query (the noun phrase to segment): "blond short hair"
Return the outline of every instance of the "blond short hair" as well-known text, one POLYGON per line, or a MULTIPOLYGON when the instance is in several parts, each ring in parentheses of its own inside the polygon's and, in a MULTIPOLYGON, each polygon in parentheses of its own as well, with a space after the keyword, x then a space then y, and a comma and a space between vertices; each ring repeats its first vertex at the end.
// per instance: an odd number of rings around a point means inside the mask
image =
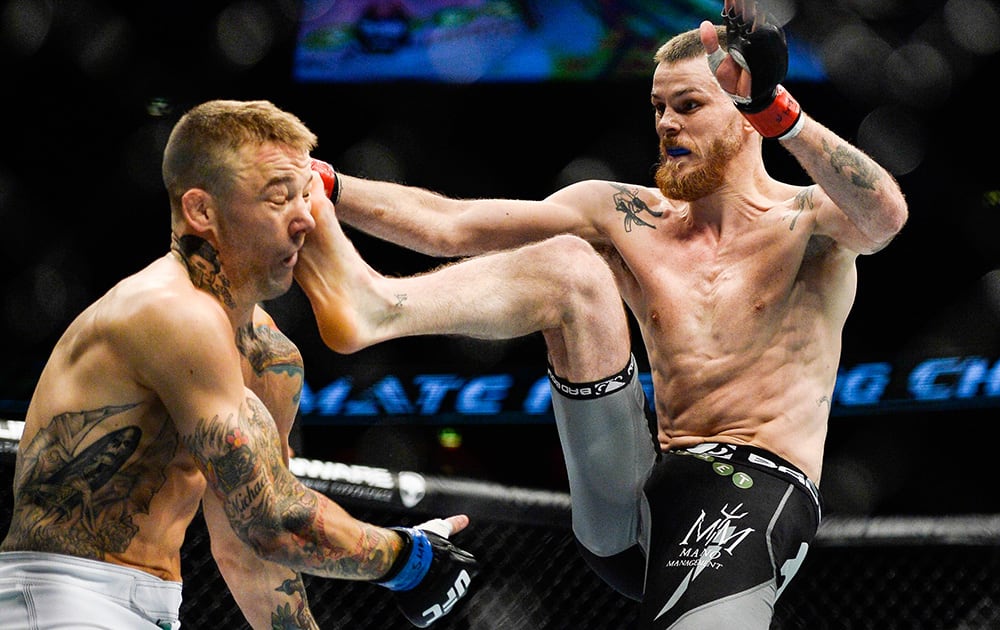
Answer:
POLYGON ((162 175, 172 208, 179 210, 181 198, 188 189, 200 188, 224 197, 230 191, 242 149, 274 142, 308 153, 316 147, 317 137, 300 119, 265 100, 248 101, 214 100, 197 105, 184 114, 172 130, 163 154, 162 175))
MULTIPOLYGON (((705 51, 700 39, 699 29, 694 29, 680 33, 673 37, 661 46, 654 55, 655 64, 666 63, 671 64, 705 55, 705 51)), ((724 50, 728 50, 725 26, 715 25, 720 45, 724 50)))

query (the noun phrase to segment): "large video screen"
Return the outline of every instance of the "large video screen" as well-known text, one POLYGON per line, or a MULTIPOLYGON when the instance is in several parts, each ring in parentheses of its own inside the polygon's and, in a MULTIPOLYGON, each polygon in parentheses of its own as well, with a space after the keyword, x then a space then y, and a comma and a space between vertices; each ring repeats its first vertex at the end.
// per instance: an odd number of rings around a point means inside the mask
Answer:
MULTIPOLYGON (((364 0, 348 2, 325 0, 303 0, 294 60, 294 76, 300 82, 369 82, 412 80, 449 83, 608 80, 650 77, 653 52, 669 37, 711 19, 717 22, 722 3, 716 0, 636 0, 617 2, 590 0, 364 0)), ((817 57, 790 33, 790 80, 822 80, 824 75, 817 57)))

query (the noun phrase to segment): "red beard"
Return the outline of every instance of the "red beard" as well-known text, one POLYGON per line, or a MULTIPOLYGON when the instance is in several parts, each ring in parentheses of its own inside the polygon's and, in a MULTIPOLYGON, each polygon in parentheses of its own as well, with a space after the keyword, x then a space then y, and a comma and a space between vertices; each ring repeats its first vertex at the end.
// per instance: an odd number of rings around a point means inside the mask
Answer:
POLYGON ((742 145, 738 135, 730 135, 713 141, 701 167, 683 174, 679 174, 680 166, 676 161, 665 158, 668 145, 661 140, 661 160, 655 175, 655 181, 659 189, 667 198, 682 201, 695 201, 715 191, 722 185, 727 168, 734 157, 741 149, 742 145))

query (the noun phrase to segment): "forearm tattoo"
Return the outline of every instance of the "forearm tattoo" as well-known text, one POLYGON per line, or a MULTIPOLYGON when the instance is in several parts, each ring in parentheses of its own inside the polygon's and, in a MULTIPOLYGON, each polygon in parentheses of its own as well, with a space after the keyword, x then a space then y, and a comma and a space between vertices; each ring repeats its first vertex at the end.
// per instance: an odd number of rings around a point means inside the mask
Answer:
POLYGON ((10 530, 4 549, 26 549, 76 555, 102 561, 108 553, 122 553, 128 548, 139 529, 133 520, 136 515, 148 513, 150 502, 166 481, 164 470, 175 454, 178 445, 177 434, 169 423, 164 423, 158 435, 144 442, 141 428, 135 425, 122 425, 119 415, 139 405, 130 404, 59 414, 25 446, 18 461, 16 476, 17 500, 10 530))
POLYGON ((294 569, 328 576, 369 579, 384 572, 388 562, 386 551, 391 547, 381 530, 363 525, 360 539, 350 546, 342 546, 328 537, 324 510, 317 495, 294 477, 283 464, 277 432, 267 410, 255 398, 248 398, 240 417, 228 421, 201 419, 195 430, 184 442, 200 463, 210 484, 219 496, 229 520, 239 538, 273 561, 281 562, 294 569), (278 547, 270 543, 266 549, 261 544, 282 536, 291 536, 289 544, 278 547))
POLYGON ((855 186, 869 190, 875 190, 875 183, 878 178, 878 174, 871 160, 861 152, 848 145, 842 145, 838 147, 833 147, 824 139, 822 143, 824 152, 829 156, 831 165, 839 174, 847 176, 855 186))
POLYGON ((640 214, 647 213, 655 218, 662 217, 663 213, 653 210, 643 201, 639 198, 637 189, 630 190, 617 184, 610 184, 617 192, 612 196, 616 212, 621 212, 624 216, 624 227, 627 232, 631 232, 633 225, 637 225, 656 229, 655 225, 645 220, 640 214))
POLYGON ((272 628, 286 630, 311 629, 318 628, 307 603, 307 595, 300 575, 293 579, 286 579, 275 591, 288 595, 292 601, 281 604, 271 613, 271 622, 272 628), (291 603, 295 604, 294 611, 291 603))

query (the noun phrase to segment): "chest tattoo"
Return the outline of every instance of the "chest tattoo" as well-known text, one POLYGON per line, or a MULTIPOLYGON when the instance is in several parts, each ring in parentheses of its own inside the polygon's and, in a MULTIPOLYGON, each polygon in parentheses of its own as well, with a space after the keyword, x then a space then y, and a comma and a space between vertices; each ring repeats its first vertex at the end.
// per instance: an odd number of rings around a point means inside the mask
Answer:
POLYGON ((795 227, 798 218, 804 210, 814 208, 813 197, 813 188, 811 185, 796 195, 794 207, 798 209, 794 213, 792 220, 789 226, 789 231, 793 231, 795 227))

